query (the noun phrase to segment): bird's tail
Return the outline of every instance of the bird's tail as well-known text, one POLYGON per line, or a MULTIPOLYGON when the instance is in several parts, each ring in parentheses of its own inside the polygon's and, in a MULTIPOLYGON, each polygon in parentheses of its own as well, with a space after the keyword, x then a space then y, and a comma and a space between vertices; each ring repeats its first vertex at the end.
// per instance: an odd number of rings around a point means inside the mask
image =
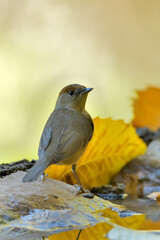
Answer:
POLYGON ((40 177, 48 166, 48 165, 44 159, 39 159, 31 169, 29 169, 28 173, 24 176, 22 180, 24 182, 35 181, 39 178, 37 177, 40 177))

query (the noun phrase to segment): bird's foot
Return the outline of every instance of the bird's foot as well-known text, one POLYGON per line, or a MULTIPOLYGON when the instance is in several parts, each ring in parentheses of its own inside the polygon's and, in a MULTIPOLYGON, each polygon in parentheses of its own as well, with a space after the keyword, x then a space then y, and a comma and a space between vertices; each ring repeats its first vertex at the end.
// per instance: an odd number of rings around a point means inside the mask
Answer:
POLYGON ((76 184, 73 186, 76 187, 76 194, 83 193, 90 193, 90 191, 85 189, 81 186, 79 186, 76 184))
POLYGON ((42 183, 43 181, 44 183, 45 178, 49 177, 48 176, 48 174, 45 174, 43 173, 40 178, 42 183))

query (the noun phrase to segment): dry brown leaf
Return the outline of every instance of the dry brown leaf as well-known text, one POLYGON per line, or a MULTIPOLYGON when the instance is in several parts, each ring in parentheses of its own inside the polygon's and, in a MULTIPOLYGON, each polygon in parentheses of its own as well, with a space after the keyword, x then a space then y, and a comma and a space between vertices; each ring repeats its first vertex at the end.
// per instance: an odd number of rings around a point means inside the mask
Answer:
POLYGON ((137 98, 134 102, 133 108, 134 106, 134 114, 133 125, 136 127, 147 127, 153 130, 157 130, 160 126, 160 88, 150 87, 146 90, 142 91, 138 91, 138 100, 137 98))
MULTIPOLYGON (((126 163, 130 161, 137 156, 143 154, 146 150, 146 146, 143 141, 139 138, 131 124, 126 124, 121 120, 101 119, 98 117, 94 119, 94 123, 95 129, 93 137, 88 146, 85 152, 79 161, 77 167, 77 173, 82 183, 85 188, 89 189, 96 186, 100 186, 108 183, 111 179, 126 163)), ((71 166, 65 166, 51 165, 45 172, 51 178, 64 181, 71 184, 77 184, 76 180, 71 170, 71 166)))

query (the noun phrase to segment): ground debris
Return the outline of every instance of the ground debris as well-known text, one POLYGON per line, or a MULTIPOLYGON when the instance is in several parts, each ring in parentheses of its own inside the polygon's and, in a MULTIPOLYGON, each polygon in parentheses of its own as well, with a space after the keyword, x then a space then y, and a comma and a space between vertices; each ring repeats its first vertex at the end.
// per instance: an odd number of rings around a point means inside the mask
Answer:
POLYGON ((35 160, 29 161, 26 159, 21 160, 16 162, 13 162, 8 164, 6 163, 0 164, 0 178, 5 177, 7 175, 9 175, 18 171, 25 171, 32 167, 35 163, 35 160))
POLYGON ((143 139, 143 140, 147 145, 152 141, 158 138, 159 136, 160 138, 160 129, 156 130, 158 131, 153 131, 146 127, 139 127, 136 129, 136 133, 140 136, 139 137, 143 139))

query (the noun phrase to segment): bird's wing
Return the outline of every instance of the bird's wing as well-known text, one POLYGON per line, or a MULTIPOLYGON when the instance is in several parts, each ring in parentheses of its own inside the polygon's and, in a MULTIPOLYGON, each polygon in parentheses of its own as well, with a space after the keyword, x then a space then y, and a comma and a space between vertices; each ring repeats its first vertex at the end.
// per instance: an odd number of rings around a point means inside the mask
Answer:
POLYGON ((43 158, 45 151, 47 151, 49 146, 50 148, 50 152, 52 148, 53 153, 51 154, 56 155, 57 160, 58 159, 65 158, 69 157, 87 145, 92 136, 93 130, 91 123, 89 120, 83 118, 77 126, 74 121, 74 117, 68 111, 68 114, 61 113, 59 110, 58 114, 55 110, 54 114, 54 118, 53 116, 49 118, 42 134, 39 146, 38 156, 43 158))
POLYGON ((75 150, 74 152, 76 152, 76 147, 77 145, 81 144, 81 143, 85 136, 84 137, 80 136, 83 134, 81 134, 76 131, 75 131, 70 127, 66 128, 68 129, 63 128, 60 135, 59 136, 57 140, 56 148, 56 152, 58 153, 62 153, 69 152, 73 150, 75 150))
POLYGON ((70 124, 67 125, 67 127, 62 129, 61 132, 61 133, 57 139, 56 146, 56 153, 57 153, 66 158, 69 157, 79 151, 86 147, 91 138, 93 133, 93 129, 91 123, 88 119, 83 119, 83 117, 81 121, 79 121, 79 124, 75 124, 70 118, 70 124))
POLYGON ((44 130, 41 137, 39 146, 38 153, 39 158, 43 158, 44 152, 47 148, 48 147, 51 140, 52 134, 52 128, 53 130, 52 126, 51 126, 44 128, 44 130))

